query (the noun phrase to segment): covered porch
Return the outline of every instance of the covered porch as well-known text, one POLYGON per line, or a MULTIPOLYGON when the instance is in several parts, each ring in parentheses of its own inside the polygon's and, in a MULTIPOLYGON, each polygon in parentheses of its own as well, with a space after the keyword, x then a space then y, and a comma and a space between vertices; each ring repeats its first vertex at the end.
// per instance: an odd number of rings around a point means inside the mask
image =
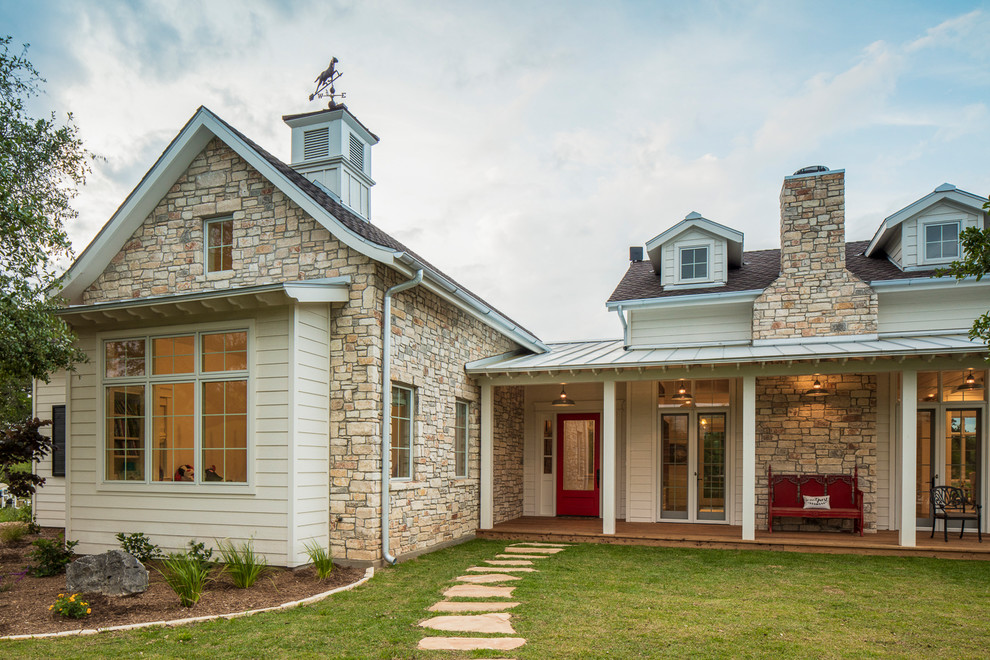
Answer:
POLYGON ((495 524, 491 529, 478 529, 477 537, 487 539, 505 539, 565 543, 598 543, 663 547, 765 550, 771 551, 928 557, 990 561, 990 543, 979 543, 975 534, 966 534, 962 539, 950 529, 948 542, 944 542, 941 527, 931 539, 929 531, 917 531, 914 546, 901 546, 898 531, 885 530, 863 537, 846 533, 797 531, 769 533, 758 529, 753 540, 742 539, 741 526, 679 523, 632 523, 617 519, 615 534, 604 534, 602 519, 524 516, 495 524))
POLYGON ((701 547, 739 547, 895 554, 912 547, 928 553, 983 555, 975 534, 943 543, 940 530, 930 543, 924 519, 929 478, 945 484, 965 479, 974 500, 986 504, 986 371, 981 368, 984 349, 961 335, 862 340, 778 345, 626 350, 621 342, 588 342, 554 346, 548 355, 482 361, 468 366, 481 382, 481 508, 479 536, 546 537, 701 547), (857 473, 865 496, 866 536, 820 530, 795 519, 767 534, 767 466, 777 473, 816 474, 857 473), (595 461, 586 453, 584 475, 598 505, 574 518, 562 508, 564 463, 558 428, 568 419, 595 421, 595 461), (951 465, 954 440, 937 419, 962 412, 972 416, 972 430, 964 440, 974 447, 971 463, 951 465), (980 390, 957 395, 953 379, 975 366, 980 390), (683 384, 698 396, 678 400, 676 391, 683 384), (818 380, 829 393, 825 398, 809 395, 818 380), (563 386, 572 406, 554 405, 563 386), (920 421, 926 413, 934 420, 928 433, 920 421), (937 402, 928 390, 934 374, 937 402))

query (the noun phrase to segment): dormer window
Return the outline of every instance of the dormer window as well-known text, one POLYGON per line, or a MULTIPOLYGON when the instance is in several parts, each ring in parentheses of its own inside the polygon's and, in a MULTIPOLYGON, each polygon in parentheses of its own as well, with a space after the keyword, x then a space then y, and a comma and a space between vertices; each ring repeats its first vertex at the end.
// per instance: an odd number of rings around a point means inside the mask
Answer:
POLYGON ((680 249, 680 281, 683 282, 704 280, 708 279, 709 267, 709 250, 707 246, 700 246, 696 247, 686 247, 680 249))
POLYGON ((929 262, 943 261, 959 258, 959 238, 960 226, 959 222, 945 222, 941 223, 924 224, 924 248, 925 260, 929 262))
POLYGON ((206 246, 206 272, 218 272, 232 269, 233 227, 233 220, 229 218, 207 220, 205 224, 206 246))

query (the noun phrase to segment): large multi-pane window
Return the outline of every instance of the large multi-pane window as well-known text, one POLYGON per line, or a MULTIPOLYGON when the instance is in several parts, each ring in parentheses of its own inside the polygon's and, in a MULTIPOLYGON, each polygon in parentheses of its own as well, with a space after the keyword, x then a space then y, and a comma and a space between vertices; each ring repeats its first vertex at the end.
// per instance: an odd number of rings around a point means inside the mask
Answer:
POLYGON ((243 331, 190 333, 176 336, 130 338, 105 341, 104 381, 105 385, 105 480, 112 481, 203 483, 208 482, 247 483, 247 333, 243 331))
POLYGON ((412 478, 413 416, 414 393, 412 389, 394 384, 392 388, 391 417, 391 477, 398 479, 408 479, 412 478))
POLYGON ((455 401, 455 426, 454 451, 455 477, 466 477, 468 474, 468 457, 469 451, 468 444, 469 404, 464 401, 455 401))

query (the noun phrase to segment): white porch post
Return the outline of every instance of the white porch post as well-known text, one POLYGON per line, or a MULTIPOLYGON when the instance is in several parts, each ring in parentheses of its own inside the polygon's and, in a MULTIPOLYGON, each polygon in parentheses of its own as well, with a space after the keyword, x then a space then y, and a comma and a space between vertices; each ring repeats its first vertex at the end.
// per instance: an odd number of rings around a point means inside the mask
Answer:
POLYGON ((493 436, 493 388, 491 384, 482 382, 481 387, 480 420, 480 516, 479 522, 481 529, 492 529, 494 522, 493 508, 494 502, 493 479, 494 449, 493 436))
POLYGON ((756 500, 756 405, 755 376, 749 375, 742 378, 742 432, 743 452, 742 475, 742 540, 755 540, 756 516, 755 504, 756 500))
POLYGON ((900 521, 899 546, 912 547, 916 546, 916 518, 915 507, 917 486, 916 481, 917 437, 917 372, 913 370, 906 370, 901 373, 901 445, 899 479, 901 490, 899 513, 900 521))
POLYGON ((615 454, 616 440, 615 436, 616 420, 616 381, 608 380, 603 383, 602 447, 602 502, 603 514, 602 528, 603 534, 614 535, 616 530, 616 458, 615 454))

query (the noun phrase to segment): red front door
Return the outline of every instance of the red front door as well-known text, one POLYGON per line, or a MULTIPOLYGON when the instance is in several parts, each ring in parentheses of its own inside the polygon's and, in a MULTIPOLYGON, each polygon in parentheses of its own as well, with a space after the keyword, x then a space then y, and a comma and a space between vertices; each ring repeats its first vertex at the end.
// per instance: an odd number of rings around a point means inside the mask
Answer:
POLYGON ((600 416, 596 414, 558 414, 557 431, 557 515, 591 516, 598 517, 600 513, 600 416))

